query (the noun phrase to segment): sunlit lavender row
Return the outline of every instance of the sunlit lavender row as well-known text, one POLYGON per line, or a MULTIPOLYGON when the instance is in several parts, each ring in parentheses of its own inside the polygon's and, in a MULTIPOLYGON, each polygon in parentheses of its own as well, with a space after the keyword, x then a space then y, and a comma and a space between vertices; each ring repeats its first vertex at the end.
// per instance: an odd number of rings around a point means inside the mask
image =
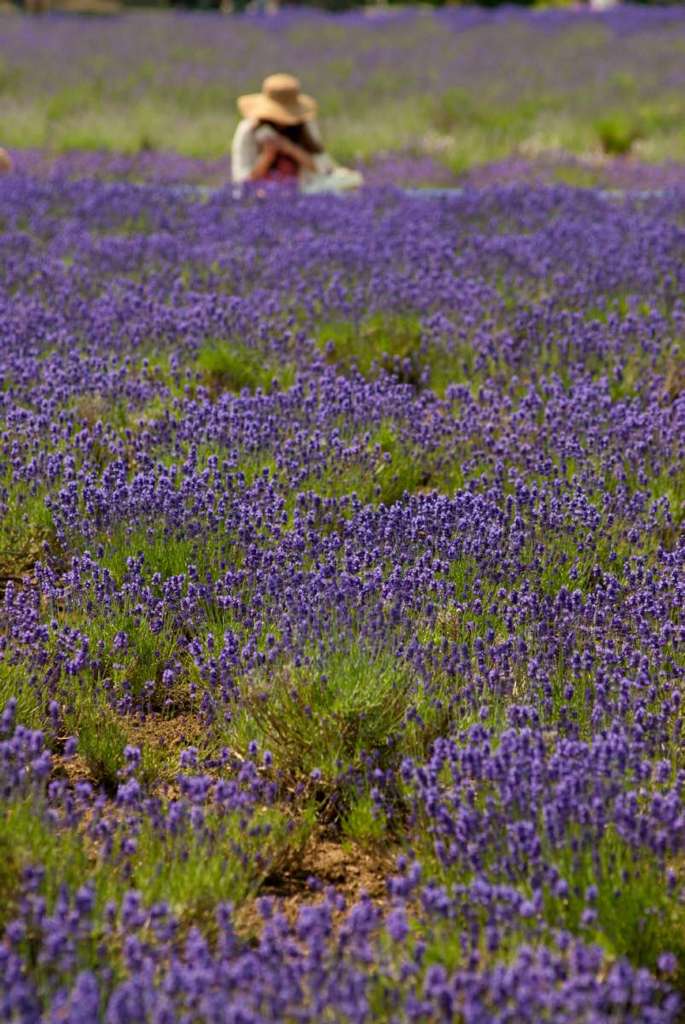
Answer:
POLYGON ((685 191, 619 199, 587 191, 502 186, 436 199, 380 189, 342 198, 272 193, 235 200, 229 188, 201 198, 162 186, 12 173, 0 187, 1 632, 0 671, 0 1020, 15 1022, 411 1022, 676 1022, 685 983, 683 684, 685 624, 685 191), (346 863, 349 877, 331 872, 322 851, 346 863))
POLYGON ((320 103, 320 121, 327 149, 343 164, 373 163, 380 154, 410 154, 455 175, 486 162, 562 152, 595 157, 629 155, 652 164, 685 160, 685 15, 681 4, 666 6, 627 4, 599 14, 581 4, 562 10, 531 10, 503 6, 494 11, 456 4, 440 10, 380 5, 338 16, 291 6, 273 17, 223 17, 217 13, 137 12, 92 19, 52 15, 43 19, 3 18, 0 40, 0 144, 11 149, 41 148, 53 152, 98 150, 143 155, 160 151, 219 161, 226 156, 237 120, 236 96, 258 90, 264 76, 275 70, 292 72, 320 103))

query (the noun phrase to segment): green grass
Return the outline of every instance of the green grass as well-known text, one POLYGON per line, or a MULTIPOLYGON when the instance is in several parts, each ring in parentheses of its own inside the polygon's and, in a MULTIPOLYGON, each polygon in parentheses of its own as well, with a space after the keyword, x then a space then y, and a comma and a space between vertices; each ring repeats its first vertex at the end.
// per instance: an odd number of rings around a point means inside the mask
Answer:
POLYGON ((199 350, 195 365, 213 392, 224 390, 239 392, 245 389, 253 391, 259 388, 268 392, 275 379, 282 388, 288 388, 294 382, 294 367, 284 362, 275 363, 272 359, 267 359, 258 351, 238 342, 206 342, 199 350))
MULTIPOLYGON (((531 922, 514 916, 506 929, 501 929, 497 950, 481 947, 481 963, 509 963, 518 953, 521 943, 543 943, 554 948, 556 930, 565 929, 604 950, 609 963, 625 958, 632 964, 658 973, 657 960, 663 951, 674 953, 679 966, 671 982, 680 992, 685 984, 685 919, 682 904, 666 889, 663 868, 655 864, 651 855, 637 855, 611 830, 591 850, 585 845, 579 853, 559 858, 550 853, 548 863, 555 864, 567 886, 567 895, 558 897, 545 886, 542 915, 531 922), (581 917, 587 908, 595 913, 595 920, 584 922, 581 917), (593 886, 596 891, 594 898, 587 898, 593 886)), ((425 962, 455 970, 464 965, 463 946, 452 924, 435 917, 429 926, 410 915, 409 922, 414 938, 425 944, 425 962)), ((465 907, 471 920, 479 918, 484 926, 486 912, 474 902, 465 907)))
MULTIPOLYGON (((259 751, 269 751, 274 771, 287 787, 300 785, 315 798, 319 818, 328 828, 335 827, 344 840, 369 848, 382 843, 397 826, 371 801, 371 768, 397 768, 402 757, 425 758, 432 742, 447 729, 451 714, 449 681, 430 689, 418 682, 408 666, 387 652, 367 650, 362 643, 349 642, 311 658, 307 665, 284 664, 244 678, 230 721, 217 722, 208 735, 209 750, 225 745, 247 756, 253 742, 259 751)), ((401 798, 398 791, 394 810, 402 816, 401 798)))
POLYGON ((310 490, 329 498, 335 498, 355 494, 360 501, 391 505, 430 480, 431 459, 401 438, 400 432, 394 424, 385 421, 370 435, 368 443, 357 446, 356 450, 347 458, 332 457, 325 472, 319 472, 306 478, 301 485, 303 491, 310 490))
POLYGON ((44 809, 32 794, 19 800, 4 801, 0 813, 0 927, 10 919, 15 901, 20 890, 21 871, 28 865, 44 865, 45 872, 42 890, 50 906, 55 902, 61 884, 76 890, 90 874, 92 865, 82 838, 73 830, 58 831, 43 816, 44 809))
POLYGON ((214 536, 209 544, 205 538, 195 539, 180 535, 166 526, 164 522, 159 520, 146 524, 118 524, 104 539, 102 565, 107 568, 118 583, 123 580, 128 568, 127 563, 132 556, 144 555, 144 571, 160 574, 162 580, 187 573, 189 564, 195 565, 202 576, 214 565, 221 552, 221 539, 214 536))
MULTIPOLYGON (((496 953, 498 960, 515 952, 522 941, 528 941, 533 934, 549 943, 557 929, 564 929, 604 949, 611 962, 622 957, 636 965, 656 972, 658 956, 666 950, 675 954, 679 965, 677 985, 685 985, 685 910, 666 884, 666 864, 659 862, 651 850, 627 843, 612 825, 598 835, 590 824, 581 828, 576 824, 554 843, 543 837, 541 856, 547 869, 553 869, 557 879, 554 885, 544 884, 542 914, 534 919, 534 930, 525 919, 512 919, 496 953)), ((492 862, 480 863, 477 870, 468 864, 468 858, 460 858, 448 868, 436 857, 432 837, 422 830, 420 823, 416 833, 418 855, 424 868, 423 878, 435 880, 449 890, 484 878, 492 884, 511 885, 518 871, 509 853, 504 871, 493 850, 492 862)), ((436 921, 433 942, 429 942, 428 960, 456 968, 462 961, 461 946, 436 921)), ((482 779, 472 806, 481 813, 487 800, 492 812, 499 799, 482 779)), ((539 808, 520 807, 518 816, 535 824, 537 836, 546 836, 539 808)), ((524 877, 530 868, 522 861, 518 868, 524 877)), ((511 806, 506 812, 509 823, 515 820, 511 806)), ((509 841, 503 836, 502 854, 509 841)), ((526 881, 523 891, 532 896, 526 881)), ((485 912, 473 906, 475 915, 485 912)))
POLYGON ((261 878, 269 873, 277 856, 283 855, 285 846, 299 844, 303 838, 299 831, 288 828, 288 819, 277 811, 265 811, 249 824, 236 814, 222 819, 206 813, 204 831, 192 827, 188 821, 176 834, 162 836, 146 819, 138 839, 138 852, 133 881, 149 902, 166 900, 182 920, 196 924, 206 924, 212 920, 217 903, 229 900, 238 906, 256 892, 261 878), (248 861, 245 855, 248 849, 252 855, 248 861))
POLYGON ((98 672, 99 680, 106 680, 110 693, 119 698, 127 692, 137 701, 144 699, 152 710, 161 711, 169 694, 164 688, 162 680, 163 672, 175 658, 179 645, 179 629, 168 617, 159 630, 145 617, 140 617, 125 603, 123 607, 115 605, 98 613, 73 613, 70 625, 97 637, 101 645, 98 672), (122 634, 126 636, 125 647, 122 643, 122 634))
POLYGON ((382 373, 389 373, 399 381, 410 385, 417 390, 429 388, 442 398, 448 385, 465 384, 470 388, 476 388, 487 375, 505 372, 507 367, 490 362, 477 370, 475 363, 475 352, 468 339, 457 339, 458 323, 447 338, 427 338, 419 315, 409 312, 400 314, 379 311, 356 323, 345 321, 331 321, 318 325, 316 331, 317 345, 329 361, 347 372, 357 371, 370 380, 382 373))

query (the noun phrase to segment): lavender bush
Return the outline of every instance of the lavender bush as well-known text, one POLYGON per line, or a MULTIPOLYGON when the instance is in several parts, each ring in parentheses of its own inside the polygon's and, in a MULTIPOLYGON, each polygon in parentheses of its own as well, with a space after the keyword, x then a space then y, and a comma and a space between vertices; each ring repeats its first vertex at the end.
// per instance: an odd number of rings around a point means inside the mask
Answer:
POLYGON ((0 354, 0 616, 0 1019, 13 1022, 466 1021, 675 1022, 685 984, 683 687, 685 438, 685 193, 675 187, 658 197, 610 200, 590 191, 498 187, 432 200, 381 189, 342 199, 274 193, 235 200, 228 189, 204 198, 154 185, 14 173, 0 184, 2 347, 0 354), (322 842, 374 866, 377 895, 305 867, 322 842))

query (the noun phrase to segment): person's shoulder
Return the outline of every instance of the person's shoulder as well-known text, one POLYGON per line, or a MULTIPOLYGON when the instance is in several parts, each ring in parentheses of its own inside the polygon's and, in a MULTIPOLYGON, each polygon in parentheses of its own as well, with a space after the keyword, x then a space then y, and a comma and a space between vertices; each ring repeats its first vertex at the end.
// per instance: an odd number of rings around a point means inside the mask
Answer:
POLYGON ((259 123, 257 121, 254 133, 256 138, 259 143, 264 143, 278 138, 278 133, 276 129, 269 124, 259 123))
POLYGON ((236 127, 234 134, 234 138, 239 139, 251 133, 257 127, 257 123, 254 119, 245 118, 240 121, 236 127))

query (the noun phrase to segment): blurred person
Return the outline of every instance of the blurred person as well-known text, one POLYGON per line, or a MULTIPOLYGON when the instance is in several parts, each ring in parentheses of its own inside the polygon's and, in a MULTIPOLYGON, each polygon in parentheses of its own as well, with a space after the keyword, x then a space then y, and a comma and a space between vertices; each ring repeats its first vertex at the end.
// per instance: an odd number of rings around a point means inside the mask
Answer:
POLYGON ((235 184, 270 181, 296 185, 304 192, 341 191, 357 187, 363 182, 359 172, 339 166, 325 152, 316 120, 317 104, 313 98, 301 92, 299 80, 290 74, 273 74, 264 79, 261 93, 241 95, 236 102, 243 117, 236 129, 232 143, 232 177, 235 184))
POLYGON ((13 169, 13 162, 10 155, 7 150, 0 146, 0 174, 11 172, 13 169))

